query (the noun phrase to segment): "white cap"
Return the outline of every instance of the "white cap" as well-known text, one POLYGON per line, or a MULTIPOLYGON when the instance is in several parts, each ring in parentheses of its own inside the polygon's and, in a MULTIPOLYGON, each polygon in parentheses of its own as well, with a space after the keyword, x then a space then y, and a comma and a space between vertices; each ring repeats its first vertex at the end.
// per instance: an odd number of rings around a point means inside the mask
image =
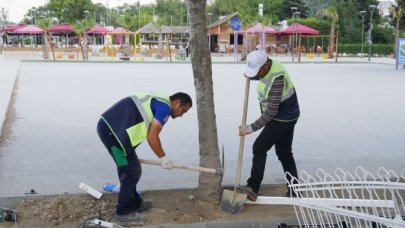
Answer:
POLYGON ((246 77, 255 77, 257 74, 259 70, 266 62, 268 58, 266 52, 260 50, 257 50, 253 51, 247 55, 247 67, 244 74, 245 74, 246 77))

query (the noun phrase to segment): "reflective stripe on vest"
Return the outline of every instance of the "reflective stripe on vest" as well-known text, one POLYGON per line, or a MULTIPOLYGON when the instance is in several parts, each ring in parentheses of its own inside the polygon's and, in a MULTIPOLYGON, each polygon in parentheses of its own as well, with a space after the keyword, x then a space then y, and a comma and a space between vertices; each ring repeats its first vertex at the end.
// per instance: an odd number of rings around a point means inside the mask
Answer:
POLYGON ((137 124, 126 129, 132 145, 134 147, 146 139, 149 129, 151 123, 153 119, 153 114, 150 106, 152 98, 156 99, 169 105, 170 108, 170 99, 167 95, 154 93, 138 93, 131 97, 142 117, 144 121, 137 124))
POLYGON ((282 102, 286 100, 292 96, 295 93, 294 86, 290 78, 288 73, 280 62, 276 60, 272 60, 272 65, 270 70, 267 75, 260 80, 258 85, 257 86, 257 92, 259 96, 258 98, 259 100, 262 111, 262 112, 266 111, 269 92, 276 78, 283 75, 284 77, 284 85, 282 93, 282 97, 280 102, 282 102))

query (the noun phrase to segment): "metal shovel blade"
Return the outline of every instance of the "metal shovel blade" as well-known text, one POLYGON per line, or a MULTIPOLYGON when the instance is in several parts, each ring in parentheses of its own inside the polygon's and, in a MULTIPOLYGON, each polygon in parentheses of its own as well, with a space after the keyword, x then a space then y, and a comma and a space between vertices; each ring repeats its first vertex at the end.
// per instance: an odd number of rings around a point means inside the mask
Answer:
POLYGON ((239 214, 242 210, 245 202, 247 198, 247 194, 241 193, 236 192, 238 191, 233 191, 225 189, 222 196, 220 206, 221 211, 229 212, 233 214, 239 214))

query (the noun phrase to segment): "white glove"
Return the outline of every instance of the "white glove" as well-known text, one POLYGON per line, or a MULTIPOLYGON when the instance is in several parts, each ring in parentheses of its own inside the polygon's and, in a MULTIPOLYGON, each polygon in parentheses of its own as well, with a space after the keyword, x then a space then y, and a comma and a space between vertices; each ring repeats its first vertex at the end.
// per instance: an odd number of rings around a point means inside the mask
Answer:
POLYGON ((172 168, 173 170, 173 165, 172 161, 165 156, 164 156, 160 158, 160 164, 162 168, 171 170, 172 168))
POLYGON ((242 136, 250 134, 254 131, 253 130, 251 126, 252 125, 242 125, 240 126, 239 127, 239 135, 242 136))

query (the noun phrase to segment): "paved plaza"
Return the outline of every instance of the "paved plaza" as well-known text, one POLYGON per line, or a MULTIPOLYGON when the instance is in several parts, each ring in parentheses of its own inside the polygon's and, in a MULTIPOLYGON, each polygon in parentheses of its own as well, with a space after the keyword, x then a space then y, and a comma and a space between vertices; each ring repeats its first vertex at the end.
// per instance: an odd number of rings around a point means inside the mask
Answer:
MULTIPOLYGON (((18 71, 14 105, 15 115, 12 121, 10 136, 0 142, 0 193, 0 197, 22 196, 33 188, 40 195, 81 192, 78 186, 81 181, 100 189, 105 182, 116 183, 117 179, 114 163, 98 138, 96 131, 96 124, 101 113, 120 98, 142 91, 156 91, 168 93, 183 91, 195 98, 195 93, 191 65, 188 61, 181 64, 170 64, 163 62, 133 64, 46 62, 19 61, 14 57, 5 57, 0 63, 2 71, 0 75, 1 101, 7 100, 5 94, 11 94, 10 90, 3 89, 4 84, 12 84, 18 71), (15 75, 6 80, 5 67, 13 65, 17 70, 8 72, 15 75)), ((366 59, 340 59, 340 63, 316 61, 302 64, 291 63, 291 57, 279 57, 289 71, 296 87, 301 108, 301 116, 296 128, 293 149, 298 168, 313 174, 319 167, 331 173, 337 166, 352 171, 359 165, 374 172, 381 166, 400 172, 404 168, 405 128, 405 70, 395 70, 394 59, 376 58, 369 63, 366 59)), ((213 56, 213 80, 219 144, 225 148, 225 168, 224 185, 234 183, 239 140, 238 127, 241 121, 245 80, 242 75, 245 64, 232 62, 232 56, 213 56)), ((197 115, 195 105, 184 117, 169 121, 162 131, 161 140, 169 158, 177 162, 198 165, 199 155, 197 115)), ((168 171, 155 166, 142 165, 143 173, 139 188, 146 190, 196 187, 198 183, 198 173, 180 170, 168 171)), ((282 169, 272 148, 268 156, 264 183, 283 183, 282 169)), ((246 137, 242 176, 243 185, 250 174, 251 148, 257 133, 246 137)), ((249 101, 248 124, 260 115, 255 92, 256 83, 252 81, 249 101)), ((145 141, 137 150, 139 158, 157 159, 145 141)))

